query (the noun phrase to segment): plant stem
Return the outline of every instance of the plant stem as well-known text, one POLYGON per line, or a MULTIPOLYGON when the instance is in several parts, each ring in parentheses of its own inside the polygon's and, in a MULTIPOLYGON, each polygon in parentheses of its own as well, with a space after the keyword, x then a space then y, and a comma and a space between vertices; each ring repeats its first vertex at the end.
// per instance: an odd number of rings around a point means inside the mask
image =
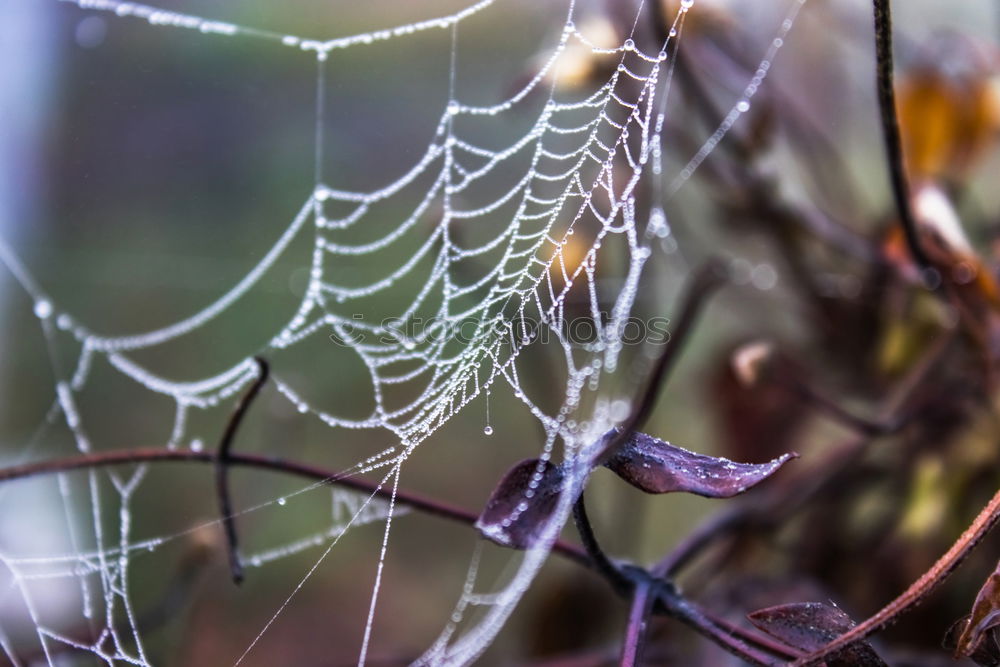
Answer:
POLYGON ((620 661, 620 667, 634 667, 639 664, 643 641, 654 597, 650 595, 653 584, 650 580, 642 580, 636 584, 634 593, 620 661))
POLYGON ((243 568, 238 553, 238 540, 229 487, 228 470, 231 446, 237 431, 249 407, 269 377, 269 364, 261 357, 253 357, 258 369, 257 378, 238 403, 228 422, 218 447, 215 467, 218 502, 225 533, 228 556, 232 578, 238 586, 244 578, 243 568))
POLYGON ((726 509, 713 515, 700 524, 653 568, 654 575, 670 579, 708 545, 715 541, 721 535, 727 534, 732 527, 742 524, 748 516, 741 505, 734 509, 726 509))
POLYGON ((768 651, 778 656, 793 659, 803 656, 805 651, 786 645, 762 633, 756 633, 741 627, 722 618, 713 615, 702 608, 701 613, 724 632, 768 651))
POLYGON ((891 5, 890 0, 873 0, 874 29, 876 53, 876 75, 881 124, 892 190, 899 220, 904 232, 910 254, 917 265, 926 273, 933 270, 921 243, 913 212, 902 153, 902 147, 894 92, 891 5))
MULTIPOLYGON (((75 470, 101 468, 128 464, 174 462, 194 462, 214 464, 218 461, 215 452, 198 451, 187 449, 137 448, 126 450, 108 451, 47 460, 0 469, 0 483, 29 477, 67 472, 75 470)), ((370 481, 347 476, 342 473, 293 461, 255 454, 230 453, 228 457, 228 465, 269 470, 317 480, 325 484, 341 486, 386 498, 392 496, 392 491, 370 481)), ((478 518, 477 514, 407 492, 396 490, 395 502, 430 515, 472 526, 478 518)), ((552 547, 554 552, 586 567, 590 567, 590 561, 586 553, 575 545, 557 540, 552 547)))
POLYGON ((794 667, 802 667, 819 664, 824 658, 845 648, 851 644, 863 639, 887 626, 899 616, 918 604, 949 576, 997 523, 1000 518, 1000 491, 998 491, 948 551, 928 570, 899 596, 872 616, 820 649, 794 662, 794 667))
POLYGON ((609 582, 618 593, 626 597, 636 584, 622 572, 621 568, 614 564, 599 545, 589 520, 586 510, 582 492, 573 507, 573 516, 576 527, 589 560, 592 567, 609 582))
POLYGON ((663 603, 671 615, 683 621, 701 634, 732 654, 750 663, 760 665, 775 665, 780 664, 771 656, 763 652, 739 638, 728 633, 706 616, 698 607, 687 600, 671 586, 663 588, 660 592, 659 600, 663 603))
POLYGON ((855 414, 820 392, 800 378, 780 380, 784 385, 802 399, 832 419, 855 431, 868 436, 878 436, 889 435, 896 432, 905 425, 911 414, 901 415, 893 415, 887 418, 870 419, 855 414))

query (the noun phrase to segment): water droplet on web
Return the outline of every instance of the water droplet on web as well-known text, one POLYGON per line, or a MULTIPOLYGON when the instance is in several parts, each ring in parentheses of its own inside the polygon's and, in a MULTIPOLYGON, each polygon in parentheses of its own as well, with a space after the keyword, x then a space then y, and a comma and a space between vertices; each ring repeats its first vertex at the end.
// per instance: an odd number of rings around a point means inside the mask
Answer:
POLYGON ((196 452, 202 451, 204 447, 202 440, 198 438, 191 440, 190 449, 196 452))
POLYGON ((486 424, 483 430, 484 434, 488 436, 493 434, 494 430, 490 423, 490 412, 489 401, 491 393, 488 388, 486 391, 486 424))
POLYGON ((44 299, 36 301, 34 308, 34 312, 37 317, 41 319, 45 319, 51 316, 53 308, 51 302, 44 299))
POLYGON ((287 502, 286 498, 283 497, 279 498, 276 501, 279 506, 285 506, 287 502))
POLYGON ((624 50, 631 51, 635 49, 635 42, 631 39, 627 39, 623 45, 624 50))
POLYGON ((736 109, 741 113, 746 113, 750 108, 750 103, 746 100, 741 100, 736 104, 736 109))
POLYGON ((774 267, 767 263, 763 263, 753 268, 750 279, 754 287, 761 290, 769 290, 776 286, 778 277, 774 267))

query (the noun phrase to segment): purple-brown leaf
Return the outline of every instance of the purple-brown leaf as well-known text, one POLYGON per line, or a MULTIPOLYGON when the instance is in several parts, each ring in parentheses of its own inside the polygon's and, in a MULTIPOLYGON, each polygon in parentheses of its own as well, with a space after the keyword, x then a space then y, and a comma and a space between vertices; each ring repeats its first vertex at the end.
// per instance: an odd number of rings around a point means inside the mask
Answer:
POLYGON ((539 539, 558 502, 559 495, 563 487, 564 474, 561 468, 548 461, 529 459, 515 464, 505 475, 497 485, 475 525, 482 536, 502 546, 523 549, 531 548, 539 539))
MULTIPOLYGON (((767 463, 759 464, 736 463, 727 459, 697 454, 642 433, 634 433, 618 450, 612 453, 604 465, 628 482, 642 491, 653 494, 676 492, 686 492, 713 498, 727 498, 740 494, 766 479, 797 454, 786 454, 767 463)), ((614 430, 604 437, 613 437, 614 430)))
MULTIPOLYGON (((816 651, 855 626, 853 620, 845 613, 835 606, 817 602, 787 604, 761 609, 747 615, 753 625, 788 645, 806 652, 816 651)), ((868 642, 860 641, 849 646, 825 660, 828 667, 883 667, 887 664, 878 656, 868 642)))

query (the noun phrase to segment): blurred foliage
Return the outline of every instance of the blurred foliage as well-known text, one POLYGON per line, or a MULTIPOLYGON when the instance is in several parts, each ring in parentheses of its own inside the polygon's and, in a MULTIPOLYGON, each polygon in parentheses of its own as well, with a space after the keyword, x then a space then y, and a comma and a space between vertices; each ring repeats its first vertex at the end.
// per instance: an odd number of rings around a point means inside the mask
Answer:
MULTIPOLYGON (((747 628, 746 612, 778 604, 831 600, 855 619, 865 618, 911 583, 951 544, 997 487, 997 373, 1000 368, 1000 193, 996 185, 1000 115, 995 9, 990 2, 908 3, 898 11, 898 104, 914 207, 938 279, 928 291, 905 246, 889 199, 874 94, 869 6, 864 1, 808 2, 751 109, 666 208, 672 226, 642 287, 642 309, 661 316, 673 302, 682 276, 710 254, 731 260, 733 284, 714 302, 644 430, 698 451, 757 463, 794 449, 803 456, 748 497, 745 506, 764 508, 698 556, 681 578, 686 593, 747 628), (929 358, 937 361, 900 407, 900 427, 873 436, 794 389, 809 386, 830 403, 878 422, 887 400, 929 358), (764 340, 785 359, 778 369, 747 381, 733 364, 748 342, 764 340)), ((312 187, 314 85, 310 56, 109 19, 100 29, 76 8, 55 3, 45 10, 52 63, 31 213, 2 225, 58 302, 107 333, 150 329, 198 310, 240 279, 272 242, 312 187), (103 30, 98 43, 81 39, 81 30, 103 30)), ((429 137, 446 99, 449 41, 423 38, 337 53, 337 77, 328 78, 324 173, 339 186, 358 187, 394 180, 429 137)), ((135 563, 130 587, 160 664, 225 665, 249 643, 316 558, 312 552, 250 571, 240 590, 227 579, 222 536, 199 529, 171 549, 135 563)), ((779 25, 787 4, 698 0, 683 28, 667 113, 668 174, 676 173, 734 105, 779 25)), ((402 664, 426 647, 450 612, 478 537, 473 531, 412 514, 395 523, 370 664, 402 664)), ((551 562, 483 661, 483 665, 615 665, 627 608, 609 587, 564 563, 551 562)), ((336 550, 246 664, 347 664, 356 658, 382 532, 375 524, 336 550)), ((478 512, 512 463, 538 453, 539 431, 515 399, 494 393, 489 406, 496 435, 484 439, 478 403, 459 415, 414 457, 405 480, 408 489, 478 512)), ((305 286, 309 245, 297 243, 232 317, 142 360, 178 380, 216 371, 255 351, 273 321, 289 316, 305 286)), ((52 400, 46 348, 27 300, 12 289, 5 295, 0 373, 4 455, 12 461, 26 445, 51 457, 74 450, 67 432, 33 433, 52 400)), ((722 502, 686 497, 649 498, 599 470, 588 488, 592 518, 611 553, 643 562, 658 560, 722 502)), ((523 1, 462 33, 460 87, 470 99, 498 97, 529 76, 539 44, 560 28, 561 11, 523 1)), ((893 665, 952 665, 940 643, 949 627, 967 614, 1000 554, 993 536, 926 602, 874 641, 875 649, 893 665)), ((341 468, 390 444, 384 435, 335 431, 297 414, 269 385, 242 430, 239 448, 341 468)), ((295 32, 348 34, 450 10, 462 4, 396 2, 347 4, 246 2, 227 7, 187 2, 187 10, 295 32)), ((97 393, 82 405, 101 449, 163 443, 173 420, 168 402, 136 396, 132 385, 104 366, 94 370, 97 393)), ((133 511, 138 538, 181 531, 214 517, 211 474, 208 470, 154 470, 133 511)), ((304 387, 311 403, 361 415, 370 402, 366 370, 339 355, 325 340, 273 358, 276 372, 304 387)), ((325 491, 241 521, 242 537, 252 548, 292 541, 325 526, 331 500, 325 491)), ((73 551, 64 534, 55 479, 13 490, 4 501, 27 509, 20 525, 0 526, 4 542, 36 526, 29 551, 73 551)), ((736 660, 669 620, 653 619, 645 658, 648 665, 727 665, 736 660)), ((584 2, 582 28, 597 43, 619 41, 634 2, 584 2)), ((295 480, 234 470, 234 493, 245 507, 302 488, 295 480)), ((607 79, 610 63, 581 50, 563 82, 566 95, 607 79)), ((553 383, 552 350, 538 352, 521 381, 542 393, 553 383)), ((197 417, 190 430, 211 446, 223 430, 229 405, 197 417)), ((507 553, 491 546, 481 566, 486 580, 505 572, 507 553)), ((32 645, 34 628, 23 622, 4 629, 17 642, 32 645)), ((377 270, 360 264, 341 271, 359 282, 377 270)), ((521 130, 507 125, 493 129, 497 146, 521 130)), ((981 634, 952 643, 982 652, 981 634)), ((609 263, 599 278, 620 282, 620 268, 609 263)), ((676 16, 677 2, 664 0, 664 16, 676 16)), ((587 248, 584 231, 566 254, 587 248)), ((83 485, 69 489, 85 505, 83 485)))

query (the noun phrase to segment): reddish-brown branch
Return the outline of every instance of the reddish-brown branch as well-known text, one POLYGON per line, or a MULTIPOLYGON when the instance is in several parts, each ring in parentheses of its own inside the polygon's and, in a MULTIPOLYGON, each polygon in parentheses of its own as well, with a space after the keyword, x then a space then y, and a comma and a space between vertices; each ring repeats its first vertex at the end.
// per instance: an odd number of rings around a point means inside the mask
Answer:
MULTIPOLYGON (((130 464, 168 462, 195 462, 214 464, 218 461, 216 453, 186 449, 138 448, 86 454, 37 462, 0 469, 0 483, 30 477, 65 472, 130 464)), ((392 496, 392 490, 370 481, 307 464, 254 454, 231 453, 228 457, 228 465, 269 470, 316 480, 326 484, 341 486, 386 498, 392 496)), ((430 515, 472 526, 479 517, 475 513, 396 489, 394 502, 430 515)), ((557 540, 553 545, 554 552, 579 564, 590 567, 589 558, 579 546, 557 540)))
POLYGON ((899 616, 918 604, 949 576, 997 523, 1000 518, 1000 492, 996 493, 967 529, 939 560, 899 596, 875 614, 825 646, 821 649, 794 662, 794 667, 802 667, 819 664, 826 657, 841 650, 854 643, 865 638, 889 625, 899 616))

